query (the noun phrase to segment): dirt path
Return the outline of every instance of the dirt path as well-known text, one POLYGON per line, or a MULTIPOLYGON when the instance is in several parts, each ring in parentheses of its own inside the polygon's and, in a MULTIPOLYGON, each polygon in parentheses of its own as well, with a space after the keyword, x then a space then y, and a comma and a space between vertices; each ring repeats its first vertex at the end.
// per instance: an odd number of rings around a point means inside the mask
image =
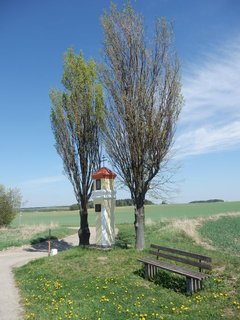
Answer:
MULTIPOLYGON (((42 257, 46 257, 48 253, 47 243, 32 246, 30 245, 17 248, 11 248, 4 251, 0 251, 0 320, 23 320, 23 310, 20 304, 20 297, 17 288, 16 288, 12 271, 12 268, 21 266, 27 263, 32 260, 42 257)), ((69 236, 59 241, 55 241, 53 244, 53 247, 58 249, 58 251, 62 251, 72 247, 78 245, 78 238, 77 234, 75 235, 69 236)), ((90 243, 95 243, 95 228, 90 228, 91 236, 90 243)))

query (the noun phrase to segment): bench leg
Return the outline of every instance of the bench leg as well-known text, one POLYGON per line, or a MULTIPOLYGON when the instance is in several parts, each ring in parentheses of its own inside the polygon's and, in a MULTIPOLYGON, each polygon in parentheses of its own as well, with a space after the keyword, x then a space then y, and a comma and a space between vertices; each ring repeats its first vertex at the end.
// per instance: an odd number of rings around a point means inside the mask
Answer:
POLYGON ((186 281, 187 293, 192 294, 194 291, 194 279, 189 277, 186 277, 186 281))
POLYGON ((154 278, 155 270, 155 266, 151 265, 150 266, 150 274, 149 278, 152 280, 154 278))
POLYGON ((148 281, 150 279, 151 275, 151 265, 148 264, 148 281))
POLYGON ((153 279, 156 275, 157 271, 157 267, 153 265, 146 263, 144 265, 144 278, 149 280, 153 279))
POLYGON ((154 275, 153 273, 154 277, 156 277, 157 272, 157 268, 158 267, 154 266, 154 275))
POLYGON ((201 281, 197 279, 195 281, 195 291, 197 291, 201 289, 201 281))
POLYGON ((144 273, 145 275, 145 279, 146 279, 150 280, 152 277, 152 265, 148 264, 145 264, 145 269, 144 273))
POLYGON ((156 274, 156 266, 152 266, 152 278, 154 278, 156 274))
POLYGON ((202 289, 202 280, 195 279, 188 277, 186 277, 187 293, 190 293, 191 294, 201 289, 202 289))
POLYGON ((201 280, 197 280, 197 289, 200 290, 202 289, 202 281, 201 280))
POLYGON ((149 277, 148 268, 149 270, 149 265, 145 263, 144 266, 144 275, 145 279, 148 279, 149 277))

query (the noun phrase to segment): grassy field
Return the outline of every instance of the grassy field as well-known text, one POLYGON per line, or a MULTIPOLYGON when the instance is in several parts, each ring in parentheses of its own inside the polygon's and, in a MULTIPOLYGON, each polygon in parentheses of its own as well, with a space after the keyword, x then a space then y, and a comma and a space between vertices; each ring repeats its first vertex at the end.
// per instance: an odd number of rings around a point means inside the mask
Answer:
POLYGON ((240 217, 228 216, 230 217, 224 217, 220 218, 216 221, 209 221, 202 226, 199 230, 202 236, 214 246, 222 249, 223 250, 228 251, 230 247, 232 253, 239 254, 240 252, 240 217))
MULTIPOLYGON (((204 217, 219 213, 234 212, 240 212, 240 202, 221 202, 217 203, 193 204, 179 204, 157 205, 145 206, 146 220, 159 221, 163 218, 185 218, 204 217)), ((12 226, 15 227, 20 224, 27 225, 31 225, 42 224, 47 225, 52 223, 61 226, 79 226, 79 211, 56 211, 42 212, 36 211, 34 212, 24 212, 13 221, 12 226)), ((117 207, 115 211, 115 218, 116 224, 133 223, 134 219, 133 207, 117 207)), ((95 214, 92 208, 89 211, 89 221, 90 225, 95 225, 95 214)))
MULTIPOLYGON (((240 319, 240 255, 236 256, 233 242, 228 241, 223 252, 220 241, 216 241, 214 250, 210 250, 203 246, 195 243, 195 233, 189 233, 190 225, 194 226, 197 219, 183 221, 181 228, 175 227, 180 224, 173 221, 165 221, 146 226, 146 245, 157 243, 208 255, 213 258, 213 270, 208 281, 205 281, 204 289, 190 297, 184 293, 185 283, 181 277, 174 276, 165 272, 160 272, 152 283, 142 278, 143 272, 141 265, 137 260, 138 256, 147 255, 147 250, 140 253, 133 249, 123 249, 119 247, 109 251, 75 248, 61 253, 56 256, 37 260, 14 271, 21 291, 23 304, 26 310, 25 319, 55 319, 60 320, 67 319, 102 320, 119 320, 136 319, 143 320, 154 319, 199 320, 240 319)), ((212 222, 211 226, 204 235, 207 240, 211 240, 213 234, 219 233, 218 224, 223 235, 231 233, 228 228, 239 222, 240 216, 230 218, 221 218, 212 222)), ((124 224, 119 226, 120 230, 118 244, 128 243, 132 245, 134 241, 133 225, 124 224)), ((201 231, 204 232, 204 223, 201 231)), ((207 220, 206 225, 211 222, 207 220)))

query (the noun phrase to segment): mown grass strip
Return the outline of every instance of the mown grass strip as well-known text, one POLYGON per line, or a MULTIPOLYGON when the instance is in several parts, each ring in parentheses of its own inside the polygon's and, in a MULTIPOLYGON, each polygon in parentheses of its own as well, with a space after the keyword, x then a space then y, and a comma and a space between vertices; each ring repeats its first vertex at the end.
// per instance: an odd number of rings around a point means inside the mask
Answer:
MULTIPOLYGON (((33 227, 10 228, 4 228, 0 229, 0 250, 15 246, 18 247, 27 244, 36 244, 48 240, 49 234, 49 226, 31 226, 33 227)), ((56 227, 56 226, 51 229, 52 239, 60 239, 68 235, 76 233, 78 231, 62 227, 56 227)))

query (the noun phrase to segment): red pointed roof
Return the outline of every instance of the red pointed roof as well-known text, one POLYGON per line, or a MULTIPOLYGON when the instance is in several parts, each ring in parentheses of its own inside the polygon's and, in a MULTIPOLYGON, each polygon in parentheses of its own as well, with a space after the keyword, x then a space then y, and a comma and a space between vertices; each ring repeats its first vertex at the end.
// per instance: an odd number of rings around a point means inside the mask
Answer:
POLYGON ((101 179, 105 178, 110 179, 115 179, 116 175, 116 174, 109 169, 105 167, 104 167, 100 168, 100 169, 93 173, 92 178, 95 179, 101 179))

